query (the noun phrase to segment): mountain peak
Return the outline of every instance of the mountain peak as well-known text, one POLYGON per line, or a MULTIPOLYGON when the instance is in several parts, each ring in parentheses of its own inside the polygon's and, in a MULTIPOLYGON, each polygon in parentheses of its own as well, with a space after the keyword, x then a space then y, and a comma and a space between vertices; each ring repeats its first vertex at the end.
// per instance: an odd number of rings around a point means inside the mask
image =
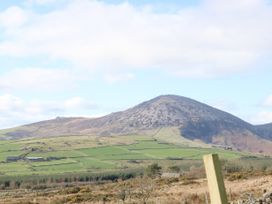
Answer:
MULTIPOLYGON (((194 140, 195 139, 201 140, 207 143, 211 143, 234 146, 246 150, 258 151, 264 149, 255 145, 259 139, 263 138, 268 140, 272 138, 271 134, 266 132, 271 130, 271 125, 255 127, 248 123, 226 112, 219 110, 200 102, 186 97, 175 95, 162 95, 142 103, 124 111, 114 113, 98 118, 93 119, 87 118, 58 118, 54 120, 44 121, 13 129, 5 135, 11 138, 56 136, 65 135, 102 135, 106 136, 117 135, 122 135, 141 134, 150 130, 157 130, 163 128, 174 128, 180 131, 180 135, 188 139, 194 140), (254 141, 250 145, 250 141, 254 141)), ((272 149, 270 147, 265 149, 272 149)))
POLYGON ((190 101, 194 100, 183 96, 175 95, 167 94, 169 95, 161 95, 154 98, 148 101, 150 102, 154 102, 158 101, 163 102, 177 102, 182 100, 186 100, 190 101))
MULTIPOLYGON (((157 119, 170 117, 172 119, 179 119, 181 124, 187 121, 194 120, 200 120, 204 119, 213 121, 222 118, 235 117, 227 113, 214 108, 205 104, 186 97, 175 95, 162 95, 142 103, 124 112, 134 112, 138 114, 143 114, 143 117, 147 117, 147 115, 151 116, 158 116, 157 119)), ((240 119, 236 118, 237 120, 242 121, 240 119)))

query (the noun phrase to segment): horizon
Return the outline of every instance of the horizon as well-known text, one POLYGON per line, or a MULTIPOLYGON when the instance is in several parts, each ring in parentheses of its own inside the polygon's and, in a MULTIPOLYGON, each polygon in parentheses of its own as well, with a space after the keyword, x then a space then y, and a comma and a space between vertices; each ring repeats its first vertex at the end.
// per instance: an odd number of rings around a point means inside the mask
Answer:
MULTIPOLYGON (((94 119, 99 118, 115 113, 126 111, 137 106, 141 104, 149 101, 163 96, 163 97, 167 96, 172 97, 172 96, 186 98, 197 102, 202 104, 207 105, 218 110, 225 112, 237 118, 237 116, 225 111, 215 107, 208 104, 202 103, 201 101, 197 101, 191 98, 190 98, 183 96, 171 94, 162 94, 164 95, 160 95, 154 98, 150 99, 146 101, 141 102, 140 104, 136 104, 123 110, 119 110, 112 112, 101 115, 93 116, 57 116, 54 118, 50 118, 40 121, 36 121, 32 123, 24 124, 21 125, 21 126, 34 124, 36 123, 53 120, 62 119, 70 118, 73 119, 79 118, 94 119)), ((260 125, 271 124, 269 123, 257 124, 253 124, 248 121, 241 119, 244 121, 252 125, 256 125, 254 126, 260 125)), ((6 128, 3 130, 7 129, 19 127, 20 126, 13 126, 15 127, 6 128)), ((238 117, 240 119, 242 118, 240 118, 238 117)))
POLYGON ((0 0, 0 130, 58 117, 95 117, 126 109, 161 95, 177 95, 190 98, 227 112, 253 124, 272 123, 271 59, 272 45, 272 29, 270 21, 272 17, 272 1, 260 0, 222 1, 210 0, 179 1, 175 0, 136 1, 108 0, 101 1, 87 0, 74 1, 70 0, 18 0, 6 1, 0 0))

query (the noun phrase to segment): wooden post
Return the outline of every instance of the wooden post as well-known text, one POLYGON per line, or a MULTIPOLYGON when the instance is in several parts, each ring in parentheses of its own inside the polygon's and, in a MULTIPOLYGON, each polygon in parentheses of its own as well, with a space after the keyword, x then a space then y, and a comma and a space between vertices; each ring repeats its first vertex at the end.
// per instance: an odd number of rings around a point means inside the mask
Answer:
POLYGON ((210 154, 208 155, 204 155, 203 158, 205 166, 206 174, 208 182, 209 192, 210 194, 211 204, 227 204, 227 198, 224 183, 222 174, 221 169, 221 167, 218 155, 216 154, 210 154))

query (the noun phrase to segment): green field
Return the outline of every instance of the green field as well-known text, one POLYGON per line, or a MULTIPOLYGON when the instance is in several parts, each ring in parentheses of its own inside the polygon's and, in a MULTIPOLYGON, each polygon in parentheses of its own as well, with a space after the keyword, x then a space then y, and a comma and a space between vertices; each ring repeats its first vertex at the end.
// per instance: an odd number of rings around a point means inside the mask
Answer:
POLYGON ((45 175, 87 172, 97 173, 125 169, 143 167, 150 163, 156 162, 161 163, 177 164, 182 161, 200 160, 204 154, 213 153, 218 153, 220 158, 229 159, 236 159, 247 154, 234 151, 228 151, 216 148, 193 147, 177 142, 177 137, 174 142, 165 140, 166 136, 162 136, 162 134, 157 134, 157 137, 151 136, 136 136, 136 135, 113 137, 79 136, 75 136, 48 138, 0 141, 0 177, 8 176, 33 175, 45 175), (6 161, 7 157, 20 155, 24 157, 42 157, 46 161, 27 161, 22 159, 18 161, 6 161))

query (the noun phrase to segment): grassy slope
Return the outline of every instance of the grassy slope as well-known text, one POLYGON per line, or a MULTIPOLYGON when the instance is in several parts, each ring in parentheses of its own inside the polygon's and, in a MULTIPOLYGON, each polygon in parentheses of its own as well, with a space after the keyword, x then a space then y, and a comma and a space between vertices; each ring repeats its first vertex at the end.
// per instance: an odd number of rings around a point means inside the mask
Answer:
POLYGON ((203 154, 214 153, 219 153, 221 158, 231 159, 240 157, 245 154, 243 153, 218 149, 200 147, 202 143, 186 141, 182 138, 178 138, 175 130, 171 129, 159 130, 151 136, 132 136, 106 137, 84 136, 56 137, 54 138, 28 139, 8 141, 0 141, 0 175, 4 176, 13 175, 51 174, 56 174, 76 172, 97 172, 131 168, 143 166, 153 162, 159 162, 171 164, 177 164, 183 160, 179 159, 196 160, 201 159, 203 154), (45 158, 50 157, 65 157, 62 159, 43 162, 29 162, 23 161, 6 163, 5 161, 7 156, 17 156, 29 152, 28 156, 40 156, 45 158), (35 147, 35 151, 30 150, 35 147), (131 161, 136 159, 138 162, 131 161))
POLYGON ((191 147, 199 147, 208 148, 212 146, 210 144, 206 144, 201 141, 197 140, 193 141, 185 138, 180 135, 180 131, 178 128, 174 127, 170 127, 168 128, 164 128, 160 129, 155 132, 154 131, 153 138, 154 138, 158 140, 174 144, 179 145, 191 147))

